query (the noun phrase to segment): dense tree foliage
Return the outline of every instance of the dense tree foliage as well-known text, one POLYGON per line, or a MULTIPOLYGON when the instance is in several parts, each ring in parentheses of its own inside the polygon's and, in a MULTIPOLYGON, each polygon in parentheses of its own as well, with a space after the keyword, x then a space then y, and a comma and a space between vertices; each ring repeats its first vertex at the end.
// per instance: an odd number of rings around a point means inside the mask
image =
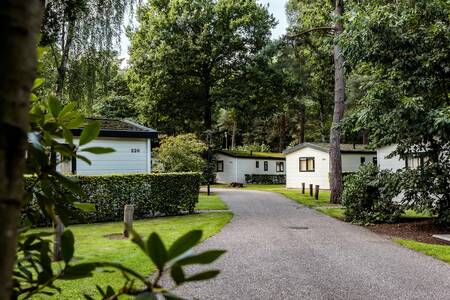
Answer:
POLYGON ((143 6, 138 12, 139 28, 132 36, 131 57, 131 88, 137 97, 140 116, 141 120, 169 133, 184 131, 199 131, 212 128, 213 114, 216 109, 218 89, 226 87, 229 81, 241 75, 247 66, 255 56, 268 42, 271 28, 274 24, 274 20, 264 7, 254 1, 210 0, 199 0, 191 1, 184 0, 180 1, 153 1, 143 6))
POLYGON ((353 130, 367 129, 373 146, 397 144, 395 153, 406 159, 418 158, 422 167, 404 172, 405 203, 414 207, 427 208, 436 212, 442 222, 450 223, 450 85, 450 26, 448 20, 450 5, 446 0, 416 1, 401 0, 394 3, 390 1, 374 1, 353 6, 348 15, 348 26, 341 41, 347 57, 348 71, 354 76, 359 76, 362 95, 355 103, 355 111, 347 122, 353 125, 353 130))

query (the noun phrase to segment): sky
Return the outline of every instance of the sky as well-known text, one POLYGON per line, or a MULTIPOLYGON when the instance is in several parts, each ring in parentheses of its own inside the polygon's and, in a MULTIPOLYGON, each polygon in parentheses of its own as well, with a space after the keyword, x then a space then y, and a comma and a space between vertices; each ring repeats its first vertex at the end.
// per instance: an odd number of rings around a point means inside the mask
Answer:
MULTIPOLYGON (((285 6, 288 0, 256 0, 260 3, 268 6, 269 11, 277 20, 278 24, 272 31, 272 39, 276 39, 283 35, 286 31, 287 25, 288 27, 287 21, 287 17, 285 11, 285 6)), ((128 48, 130 43, 125 34, 121 38, 121 45, 120 54, 121 52, 120 58, 124 58, 122 65, 122 67, 127 67, 128 52, 128 48)))

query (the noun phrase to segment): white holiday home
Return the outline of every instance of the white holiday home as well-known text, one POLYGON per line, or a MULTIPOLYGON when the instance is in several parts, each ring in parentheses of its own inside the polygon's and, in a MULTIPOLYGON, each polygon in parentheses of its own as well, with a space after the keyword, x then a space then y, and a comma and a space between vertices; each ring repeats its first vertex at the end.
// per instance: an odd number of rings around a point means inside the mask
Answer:
POLYGON ((271 153, 263 152, 222 150, 215 153, 216 170, 216 181, 219 183, 245 183, 245 175, 285 175, 285 156, 281 153, 271 153))
MULTIPOLYGON (((308 186, 311 184, 320 186, 320 189, 330 189, 330 159, 329 157, 330 145, 325 143, 303 143, 284 151, 286 158, 286 184, 287 188, 301 188, 303 182, 308 186)), ((367 145, 341 144, 342 164, 342 169, 343 173, 354 172, 364 163, 377 163, 377 158, 376 151, 367 149, 367 145)))
MULTIPOLYGON (((101 129, 98 138, 88 144, 86 147, 108 147, 112 148, 116 151, 112 153, 98 155, 85 152, 79 154, 91 160, 91 165, 77 158, 73 158, 72 161, 63 162, 60 166, 60 172, 82 175, 130 174, 151 173, 152 156, 151 153, 152 147, 151 143, 153 138, 157 137, 157 131, 132 122, 128 120, 110 119, 100 119, 88 118, 86 122, 95 121, 101 122, 101 129)), ((76 145, 83 128, 73 129, 74 141, 76 145)))

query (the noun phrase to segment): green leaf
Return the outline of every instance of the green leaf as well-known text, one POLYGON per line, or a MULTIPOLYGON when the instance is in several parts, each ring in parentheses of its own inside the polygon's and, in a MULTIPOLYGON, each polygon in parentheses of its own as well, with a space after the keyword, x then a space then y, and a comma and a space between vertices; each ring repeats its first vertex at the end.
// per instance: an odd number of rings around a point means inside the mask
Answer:
POLYGON ((72 132, 68 129, 67 128, 63 128, 63 136, 66 142, 70 144, 73 144, 73 136, 72 132))
POLYGON ((84 118, 80 115, 77 114, 76 116, 69 121, 67 122, 65 126, 69 129, 73 129, 81 127, 81 125, 85 122, 84 118))
POLYGON ((170 300, 187 300, 184 298, 182 298, 169 292, 165 292, 161 295, 163 295, 165 299, 170 300))
POLYGON ((182 254, 190 249, 196 245, 200 240, 202 236, 202 231, 200 230, 193 230, 182 236, 176 240, 170 248, 168 252, 168 256, 170 260, 182 254))
POLYGON ((98 264, 96 263, 82 263, 77 265, 69 267, 70 268, 65 269, 63 274, 60 278, 63 280, 70 280, 93 276, 92 275, 92 272, 97 268, 98 264))
POLYGON ((161 239, 158 234, 154 233, 152 233, 149 237, 147 241, 147 251, 150 258, 160 271, 162 271, 163 270, 165 265, 168 260, 168 254, 166 249, 161 239))
POLYGON ((213 278, 217 276, 220 272, 219 270, 209 270, 211 271, 207 271, 199 273, 185 279, 186 282, 199 281, 208 280, 213 278))
POLYGON ((223 255, 223 254, 227 252, 223 250, 210 250, 197 255, 191 256, 186 257, 176 261, 176 264, 181 266, 185 265, 198 264, 209 264, 213 262, 223 255))
POLYGON ((85 212, 95 212, 96 210, 95 205, 91 203, 87 203, 75 202, 73 204, 76 208, 81 210, 85 212))
POLYGON ((32 90, 34 90, 40 87, 44 82, 45 81, 44 78, 36 78, 33 85, 32 90))
POLYGON ((89 165, 93 164, 92 163, 89 159, 84 156, 80 155, 77 155, 75 156, 89 165))
POLYGON ((65 105, 64 106, 60 112, 58 116, 60 119, 63 118, 70 113, 75 112, 76 110, 76 104, 75 102, 71 102, 65 105))
POLYGON ((83 130, 80 136, 79 145, 80 146, 84 145, 90 142, 95 139, 98 135, 100 131, 101 126, 100 122, 96 121, 89 123, 83 130))
POLYGON ((53 95, 52 95, 48 97, 48 104, 49 110, 53 117, 56 118, 57 118, 62 108, 62 106, 58 99, 53 95))
POLYGON ((171 267, 170 273, 172 278, 177 285, 178 285, 182 284, 185 280, 185 275, 183 270, 180 266, 176 265, 175 265, 171 267))
POLYGON ((95 154, 103 154, 112 153, 116 151, 112 148, 106 147, 87 147, 89 148, 84 148, 80 150, 83 152, 87 152, 95 154))
POLYGON ((157 298, 155 294, 150 292, 145 292, 140 294, 133 299, 137 300, 157 300, 157 298))
POLYGON ((66 264, 70 262, 70 261, 73 257, 74 251, 74 237, 73 233, 69 230, 65 230, 61 236, 62 256, 63 259, 66 264))
POLYGON ((143 252, 147 254, 148 254, 147 251, 145 244, 141 237, 135 230, 131 228, 132 229, 128 229, 130 233, 131 237, 131 241, 140 247, 143 252))

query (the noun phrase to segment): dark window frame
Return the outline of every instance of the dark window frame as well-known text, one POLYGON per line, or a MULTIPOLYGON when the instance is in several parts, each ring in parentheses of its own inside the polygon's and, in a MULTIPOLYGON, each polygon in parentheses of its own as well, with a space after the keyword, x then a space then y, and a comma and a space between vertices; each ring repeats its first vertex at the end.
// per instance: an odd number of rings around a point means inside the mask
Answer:
POLYGON ((315 157, 299 157, 299 172, 315 172, 315 157), (301 167, 301 162, 302 160, 306 160, 306 170, 302 170, 301 167), (312 160, 313 162, 313 168, 312 170, 308 170, 308 165, 309 167, 308 160, 312 160))
POLYGON ((366 157, 365 156, 361 156, 360 159, 360 165, 362 165, 366 163, 366 157))
POLYGON ((283 172, 285 171, 284 162, 276 162, 276 172, 283 172))
POLYGON ((268 171, 268 161, 264 161, 264 171, 268 171))
POLYGON ((374 156, 372 159, 373 164, 376 165, 378 164, 378 161, 377 156, 374 156))
POLYGON ((218 161, 216 161, 216 172, 219 173, 224 172, 224 161, 222 160, 218 161), (218 167, 221 166, 221 168, 218 167))
POLYGON ((259 161, 256 161, 256 163, 255 167, 258 168, 259 168, 259 161))

